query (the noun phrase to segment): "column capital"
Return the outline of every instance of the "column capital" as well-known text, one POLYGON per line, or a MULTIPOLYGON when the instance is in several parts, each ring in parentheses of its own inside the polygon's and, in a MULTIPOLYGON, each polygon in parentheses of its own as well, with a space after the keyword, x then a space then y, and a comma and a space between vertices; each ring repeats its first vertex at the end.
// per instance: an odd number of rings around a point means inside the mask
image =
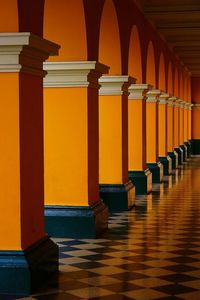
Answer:
POLYGON ((176 107, 180 107, 181 105, 182 99, 178 98, 177 97, 174 103, 175 108, 176 107))
POLYGON ((102 76, 99 80, 99 82, 101 86, 99 91, 99 95, 128 95, 129 93, 128 89, 131 84, 135 83, 136 79, 127 75, 123 75, 119 76, 102 76))
POLYGON ((160 96, 161 92, 159 89, 151 89, 153 90, 149 90, 146 95, 147 96, 146 98, 146 102, 149 103, 153 103, 158 102, 158 97, 160 96))
POLYGON ((180 107, 183 108, 185 108, 187 103, 187 102, 182 100, 180 103, 180 107))
POLYGON ((168 98, 167 103, 168 101, 168 106, 174 106, 175 104, 175 102, 177 98, 173 96, 172 96, 168 98))
POLYGON ((129 100, 136 100, 143 99, 146 95, 146 94, 152 87, 151 85, 145 84, 131 84, 129 88, 129 100))
POLYGON ((47 73, 43 69, 43 62, 51 55, 58 55, 58 51, 60 46, 54 43, 32 34, 28 32, 22 32, 18 33, 0 33, 0 73, 4 72, 8 73, 13 72, 22 72, 44 77, 47 73))
POLYGON ((44 87, 90 87, 99 88, 100 86, 98 80, 101 75, 109 72, 109 67, 105 65, 95 61, 63 61, 61 62, 48 62, 44 63, 44 70, 46 70, 48 74, 44 80, 44 87))
POLYGON ((162 105, 164 104, 165 105, 169 102, 167 101, 169 97, 170 97, 168 93, 163 93, 165 92, 161 93, 161 95, 159 97, 159 104, 162 105))

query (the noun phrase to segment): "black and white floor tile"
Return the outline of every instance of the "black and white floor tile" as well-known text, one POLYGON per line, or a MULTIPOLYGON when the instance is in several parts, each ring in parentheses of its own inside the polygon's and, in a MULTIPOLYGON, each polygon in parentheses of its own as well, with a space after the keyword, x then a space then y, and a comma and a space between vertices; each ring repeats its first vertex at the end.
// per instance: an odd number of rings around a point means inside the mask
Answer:
POLYGON ((120 300, 179 299, 200 300, 200 158, 193 158, 174 172, 173 176, 165 177, 164 183, 154 185, 153 193, 147 196, 137 196, 136 205, 131 211, 112 214, 109 219, 109 230, 104 235, 97 239, 82 239, 78 240, 72 239, 55 239, 59 246, 60 252, 60 274, 34 295, 19 299, 58 300, 78 300, 82 299, 105 300, 120 300))

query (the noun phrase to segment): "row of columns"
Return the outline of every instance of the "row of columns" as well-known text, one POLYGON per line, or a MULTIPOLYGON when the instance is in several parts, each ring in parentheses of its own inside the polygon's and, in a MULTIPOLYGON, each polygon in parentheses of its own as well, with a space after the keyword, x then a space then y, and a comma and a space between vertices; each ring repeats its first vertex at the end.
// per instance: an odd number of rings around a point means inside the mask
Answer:
MULTIPOLYGON (((163 174, 169 175, 171 172, 169 155, 176 157, 174 150, 176 148, 182 164, 185 148, 184 143, 188 143, 191 118, 190 109, 185 110, 182 102, 145 84, 135 84, 136 80, 128 76, 104 76, 110 71, 108 67, 95 61, 65 62, 54 62, 42 63, 50 55, 59 53, 57 45, 26 33, 13 34, 0 34, 0 75, 2 84, 0 129, 2 134, 1 147, 1 188, 0 201, 3 213, 0 222, 0 233, 3 238, 0 242, 0 293, 21 293, 28 294, 58 269, 58 249, 45 232, 51 236, 89 238, 95 237, 108 228, 108 210, 113 211, 127 210, 134 205, 135 193, 143 194, 151 192, 153 182, 161 182, 163 174), (48 73, 44 80, 44 108, 43 105, 43 77, 48 73)), ((178 166, 175 158, 171 168, 178 166)), ((192 106, 184 102, 184 107, 192 106)))
POLYGON ((161 183, 164 175, 170 175, 175 168, 187 159, 187 148, 185 144, 189 142, 189 120, 191 104, 171 96, 146 84, 136 84, 136 80, 129 76, 108 76, 102 75, 108 72, 108 67, 101 65, 101 72, 97 62, 73 62, 45 63, 44 68, 48 73, 44 82, 45 106, 45 200, 46 207, 45 214, 47 232, 54 236, 93 237, 107 227, 107 208, 111 211, 129 210, 134 204, 135 194, 146 194, 152 191, 152 183, 161 183), (88 227, 84 229, 86 208, 88 227), (94 227, 94 219, 99 222, 94 227), (96 213, 96 206, 98 202, 98 213, 96 213), (76 220, 78 209, 78 222, 76 220), (94 75, 96 82, 94 86, 94 75), (72 176, 73 171, 76 176, 72 176))

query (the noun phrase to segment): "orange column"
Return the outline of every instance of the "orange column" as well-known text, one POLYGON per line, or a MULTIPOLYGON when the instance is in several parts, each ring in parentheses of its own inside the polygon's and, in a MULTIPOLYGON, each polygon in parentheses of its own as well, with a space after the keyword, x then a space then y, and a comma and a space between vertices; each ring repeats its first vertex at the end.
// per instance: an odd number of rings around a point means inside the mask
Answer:
POLYGON ((152 175, 150 171, 147 167, 146 160, 146 94, 150 87, 149 85, 145 84, 132 84, 129 88, 128 113, 128 137, 129 139, 128 144, 129 172, 129 178, 135 185, 137 194, 146 194, 152 191, 152 175))
POLYGON ((192 131, 191 137, 192 135, 192 143, 193 151, 192 151, 194 155, 199 155, 200 153, 200 132, 199 128, 200 112, 200 104, 198 103, 193 103, 195 104, 191 105, 192 109, 192 114, 191 119, 192 129, 191 133, 192 131))
POLYGON ((146 108, 146 125, 147 157, 147 165, 152 173, 152 180, 154 183, 161 182, 163 179, 163 166, 160 162, 158 158, 158 147, 159 143, 158 128, 158 98, 160 95, 160 90, 151 90, 147 93, 146 108))
POLYGON ((99 197, 99 138, 98 95, 99 85, 98 80, 100 76, 108 71, 108 67, 97 62, 89 61, 74 61, 69 62, 47 62, 44 67, 48 74, 44 82, 44 108, 45 166, 44 170, 45 176, 45 214, 46 228, 48 233, 53 236, 62 237, 66 236, 84 238, 96 237, 98 233, 107 228, 107 209, 99 197))
POLYGON ((180 103, 179 114, 180 115, 179 122, 180 122, 179 127, 180 133, 179 137, 180 137, 179 143, 181 148, 183 152, 183 161, 185 162, 187 159, 187 148, 184 142, 185 142, 184 137, 185 126, 184 119, 185 101, 181 101, 180 103))
POLYGON ((169 97, 169 95, 165 93, 163 93, 159 96, 158 115, 158 139, 159 143, 158 152, 160 162, 163 164, 163 169, 165 177, 166 176, 171 174, 172 170, 172 163, 171 159, 168 155, 167 146, 168 138, 168 121, 167 112, 168 114, 167 107, 167 101, 169 97))
POLYGON ((191 157, 190 156, 190 152, 191 152, 190 148, 190 144, 188 136, 188 115, 189 105, 191 105, 187 102, 185 102, 184 109, 184 145, 186 146, 187 150, 187 158, 191 157))
POLYGON ((0 241, 0 293, 16 293, 27 294, 31 292, 33 287, 32 282, 37 285, 41 285, 51 273, 57 271, 58 265, 58 252, 57 247, 49 238, 46 234, 44 228, 44 189, 43 166, 43 77, 45 73, 42 68, 43 61, 49 57, 49 53, 54 54, 58 54, 58 47, 57 45, 29 33, 0 33, 0 72, 1 92, 0 129, 1 133, 0 146, 0 162, 1 166, 0 171, 0 179, 1 183, 0 196, 1 209, 0 228, 0 236, 2 237, 0 241), (51 252, 46 251, 50 246, 51 252))
POLYGON ((167 114, 167 148, 168 154, 170 157, 172 161, 172 169, 176 169, 178 166, 178 155, 174 149, 174 143, 175 135, 174 130, 175 126, 175 122, 174 117, 175 119, 174 106, 174 102, 176 99, 176 97, 170 97, 169 99, 168 97, 167 114))
POLYGON ((135 190, 132 183, 128 178, 128 88, 133 81, 134 80, 127 76, 104 76, 100 79, 101 89, 100 87, 99 112, 99 122, 100 126, 99 135, 99 144, 100 158, 99 162, 100 166, 100 195, 111 211, 115 211, 126 210, 134 204, 134 196, 135 190))
POLYGON ((174 147, 176 152, 178 156, 178 163, 180 166, 183 162, 183 151, 180 146, 180 126, 181 122, 180 113, 180 104, 181 100, 180 99, 176 99, 174 107, 174 147))

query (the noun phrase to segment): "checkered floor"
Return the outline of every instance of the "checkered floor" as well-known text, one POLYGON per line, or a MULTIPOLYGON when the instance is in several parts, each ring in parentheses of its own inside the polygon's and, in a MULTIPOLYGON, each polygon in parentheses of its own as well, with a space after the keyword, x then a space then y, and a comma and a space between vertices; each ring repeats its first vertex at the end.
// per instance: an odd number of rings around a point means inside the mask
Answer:
POLYGON ((136 207, 131 211, 111 215, 109 221, 109 231, 102 237, 94 240, 56 239, 60 249, 60 274, 58 280, 58 285, 54 279, 37 294, 25 299, 58 300, 78 300, 82 299, 105 300, 127 300, 134 299, 138 300, 159 299, 200 299, 200 158, 192 158, 171 176, 165 178, 165 183, 154 185, 154 190, 152 194, 147 196, 137 196, 136 207))

